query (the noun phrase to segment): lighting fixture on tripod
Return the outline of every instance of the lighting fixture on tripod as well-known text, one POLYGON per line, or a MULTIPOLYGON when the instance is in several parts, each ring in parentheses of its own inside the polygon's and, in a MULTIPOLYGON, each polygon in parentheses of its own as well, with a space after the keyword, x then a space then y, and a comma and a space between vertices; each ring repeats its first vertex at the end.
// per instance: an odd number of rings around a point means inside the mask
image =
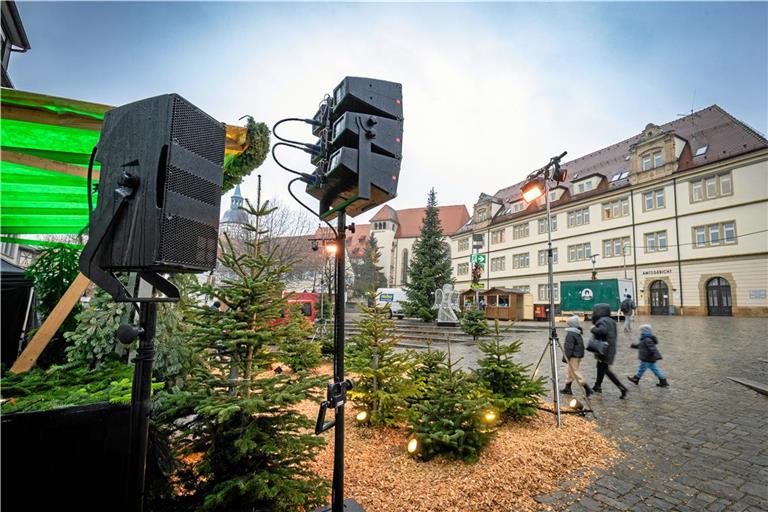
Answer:
POLYGON ((545 186, 543 181, 540 177, 536 177, 531 179, 523 185, 522 190, 523 199, 528 203, 530 203, 541 197, 544 193, 545 186))

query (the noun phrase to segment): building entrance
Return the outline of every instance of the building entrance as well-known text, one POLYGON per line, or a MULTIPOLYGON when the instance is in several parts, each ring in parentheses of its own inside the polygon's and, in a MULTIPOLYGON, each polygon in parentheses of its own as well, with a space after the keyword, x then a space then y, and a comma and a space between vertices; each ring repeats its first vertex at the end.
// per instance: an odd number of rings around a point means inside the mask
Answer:
POLYGON ((651 315, 669 315, 669 292, 667 284, 661 280, 657 280, 652 283, 650 287, 651 309, 651 315))
POLYGON ((732 316, 732 305, 731 290, 729 282, 725 279, 721 277, 715 277, 707 282, 706 288, 707 290, 707 307, 709 316, 732 316))

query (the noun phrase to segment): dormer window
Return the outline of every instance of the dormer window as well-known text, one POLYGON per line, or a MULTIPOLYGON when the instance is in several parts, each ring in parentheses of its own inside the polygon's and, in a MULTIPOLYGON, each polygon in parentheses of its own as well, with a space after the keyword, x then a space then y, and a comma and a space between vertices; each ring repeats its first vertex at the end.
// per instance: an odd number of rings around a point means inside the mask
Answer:
POLYGON ((647 171, 651 169, 651 155, 647 155, 643 157, 642 162, 642 169, 643 171, 647 171))
POLYGON ((479 208, 476 214, 478 223, 488 219, 488 209, 486 208, 479 208))
POLYGON ((708 145, 705 145, 698 148, 695 153, 694 156, 697 157, 704 155, 707 151, 708 149, 708 145))
POLYGON ((654 168, 661 167, 663 164, 662 153, 661 151, 653 152, 654 168))

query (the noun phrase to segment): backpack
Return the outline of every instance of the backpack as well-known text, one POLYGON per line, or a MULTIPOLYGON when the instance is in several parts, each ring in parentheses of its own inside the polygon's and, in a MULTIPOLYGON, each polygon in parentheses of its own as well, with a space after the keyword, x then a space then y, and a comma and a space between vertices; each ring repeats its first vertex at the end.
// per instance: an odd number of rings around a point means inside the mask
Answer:
POLYGON ((625 314, 630 313, 632 308, 631 307, 631 302, 629 299, 625 299, 625 300, 621 302, 620 309, 621 312, 625 314))

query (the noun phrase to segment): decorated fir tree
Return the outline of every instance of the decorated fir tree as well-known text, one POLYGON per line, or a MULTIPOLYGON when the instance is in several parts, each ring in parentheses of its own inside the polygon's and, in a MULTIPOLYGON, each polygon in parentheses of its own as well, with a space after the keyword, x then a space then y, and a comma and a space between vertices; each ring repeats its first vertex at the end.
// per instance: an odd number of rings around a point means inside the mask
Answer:
POLYGON ((513 356, 520 351, 521 343, 519 339, 507 344, 502 343, 503 337, 496 320, 494 336, 490 341, 479 342, 478 347, 484 355, 478 362, 479 367, 476 371, 478 381, 493 394, 494 405, 503 416, 516 420, 536 414, 538 405, 538 397, 545 393, 545 382, 543 378, 531 379, 528 372, 529 366, 515 362, 513 356))
POLYGON ((463 313, 461 320, 461 329, 467 334, 472 336, 475 341, 481 336, 486 335, 489 331, 488 325, 484 316, 484 312, 473 308, 468 308, 463 313))
POLYGON ((379 288, 386 286, 386 278, 379 263, 381 255, 375 236, 372 232, 366 242, 363 249, 363 254, 359 262, 353 264, 354 278, 353 292, 356 296, 361 297, 369 294, 379 288))
POLYGON ((444 238, 438 210, 435 190, 431 188, 420 234, 413 247, 413 258, 408 270, 409 282, 405 289, 408 299, 404 306, 405 315, 411 317, 417 317, 427 321, 433 321, 437 315, 437 310, 433 308, 435 290, 441 289, 444 284, 453 283, 449 248, 444 238))
POLYGON ((449 345, 448 356, 440 362, 434 355, 427 360, 431 363, 436 363, 433 372, 427 372, 425 382, 426 389, 424 394, 411 408, 409 414, 409 430, 420 446, 419 458, 427 460, 439 454, 449 458, 472 462, 477 460, 482 449, 489 441, 494 431, 493 424, 486 424, 487 413, 493 409, 488 391, 472 380, 469 375, 457 367, 458 362, 452 362, 449 345))
POLYGON ((398 425, 405 417, 406 408, 409 400, 419 393, 419 382, 409 377, 415 366, 415 356, 409 351, 398 351, 394 348, 399 340, 387 331, 394 326, 394 322, 388 318, 388 308, 374 305, 371 307, 363 307, 363 317, 358 323, 361 332, 349 340, 347 362, 349 370, 358 375, 354 380, 355 384, 349 395, 356 408, 367 410, 370 414, 370 422, 374 425, 398 425))
MULTIPOLYGON (((290 511, 310 509, 323 501, 327 488, 316 474, 306 469, 305 462, 314 458, 323 441, 311 433, 312 421, 294 409, 298 403, 311 397, 314 389, 322 387, 325 379, 308 377, 305 373, 273 372, 273 363, 281 359, 280 347, 285 347, 296 334, 292 324, 280 320, 287 308, 280 277, 286 270, 273 253, 260 252, 257 242, 245 240, 242 247, 235 247, 225 234, 220 262, 235 275, 219 284, 200 286, 200 294, 216 299, 222 307, 197 306, 190 341, 200 360, 184 392, 167 395, 161 418, 178 418, 185 415, 189 418, 180 435, 174 436, 178 455, 194 455, 196 461, 177 474, 180 498, 188 506, 197 510, 253 510, 290 511)), ((269 214, 266 205, 257 212, 249 205, 245 208, 253 217, 269 214)), ((252 234, 255 228, 247 226, 252 234)))

